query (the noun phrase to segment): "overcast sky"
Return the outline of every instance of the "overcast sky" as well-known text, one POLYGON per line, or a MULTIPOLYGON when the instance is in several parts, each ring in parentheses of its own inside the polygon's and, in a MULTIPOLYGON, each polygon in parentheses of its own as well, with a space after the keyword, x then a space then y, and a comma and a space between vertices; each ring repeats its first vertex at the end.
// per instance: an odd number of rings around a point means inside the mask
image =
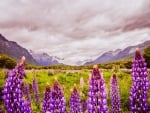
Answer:
POLYGON ((77 62, 89 59, 94 59, 103 53, 110 50, 121 49, 126 47, 130 45, 135 45, 143 42, 150 39, 150 0, 1 0, 0 5, 0 32, 8 39, 17 42, 25 48, 33 50, 37 52, 46 52, 50 55, 59 57, 64 58, 63 63, 72 64, 76 64, 77 62))

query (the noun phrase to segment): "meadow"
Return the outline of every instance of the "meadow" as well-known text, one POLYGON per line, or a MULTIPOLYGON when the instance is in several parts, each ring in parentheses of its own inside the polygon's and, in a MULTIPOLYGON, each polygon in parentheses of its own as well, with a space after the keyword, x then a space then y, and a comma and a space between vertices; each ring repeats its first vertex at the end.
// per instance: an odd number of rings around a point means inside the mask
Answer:
MULTIPOLYGON (((42 108, 42 101, 45 88, 47 81, 52 86, 53 83, 55 78, 58 80, 63 88, 64 93, 66 101, 67 107, 67 112, 70 113, 69 106, 70 91, 73 87, 75 83, 76 84, 79 92, 80 92, 81 100, 85 100, 87 99, 88 85, 89 79, 89 75, 91 74, 92 66, 90 70, 85 69, 76 71, 72 70, 71 71, 67 70, 43 70, 45 69, 37 70, 26 70, 26 75, 24 79, 24 81, 28 83, 30 86, 30 91, 32 99, 32 107, 33 113, 40 113, 42 109, 38 109, 35 105, 33 97, 32 85, 32 81, 33 77, 36 77, 38 81, 38 86, 39 86, 41 106, 42 108), (84 83, 85 83, 83 87, 81 87, 80 82, 80 78, 83 77, 84 83)), ((113 74, 116 73, 118 80, 118 81, 120 88, 120 92, 122 111, 124 113, 129 113, 129 96, 131 84, 131 72, 128 70, 119 70, 116 72, 114 72, 114 70, 103 69, 99 71, 103 74, 103 75, 107 88, 107 97, 108 105, 110 109, 111 104, 110 97, 110 79, 113 74)), ((0 88, 2 91, 3 85, 5 83, 5 79, 4 70, 1 69, 0 72, 0 88)), ((3 108, 4 110, 3 106, 2 99, 0 104, 2 109, 3 108)))

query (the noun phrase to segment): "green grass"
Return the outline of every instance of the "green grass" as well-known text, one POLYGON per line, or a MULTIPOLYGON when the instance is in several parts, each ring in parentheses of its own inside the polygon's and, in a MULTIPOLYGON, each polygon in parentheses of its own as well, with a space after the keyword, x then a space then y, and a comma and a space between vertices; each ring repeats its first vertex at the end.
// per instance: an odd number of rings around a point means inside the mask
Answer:
MULTIPOLYGON (((88 80, 90 72, 91 71, 83 70, 79 72, 65 72, 67 71, 61 72, 56 72, 54 71, 53 75, 48 76, 48 71, 46 70, 38 70, 40 71, 28 72, 27 70, 26 75, 24 81, 31 85, 32 83, 32 79, 35 75, 37 77, 40 92, 41 104, 42 107, 42 103, 43 93, 45 89, 46 83, 49 82, 52 87, 52 83, 53 84, 55 78, 57 77, 58 80, 63 88, 66 100, 67 108, 68 113, 69 111, 69 103, 70 93, 70 89, 73 88, 74 84, 76 84, 78 88, 79 92, 82 92, 82 98, 87 98, 88 84, 88 80), (82 89, 80 86, 80 77, 83 77, 84 79, 85 85, 82 89)), ((118 75, 117 73, 118 78, 118 82, 119 82, 121 98, 122 110, 123 113, 129 113, 129 94, 131 83, 131 74, 126 72, 121 71, 118 75)), ((106 83, 108 95, 108 102, 109 108, 111 107, 110 102, 109 94, 110 84, 110 78, 113 73, 112 71, 104 71, 103 74, 106 83)), ((3 70, 0 70, 0 86, 1 90, 5 81, 4 79, 4 75, 3 70)), ((32 98, 32 108, 34 113, 40 113, 40 110, 37 109, 34 103, 33 96, 33 95, 31 92, 32 98)), ((1 106, 3 106, 1 101, 1 106)))

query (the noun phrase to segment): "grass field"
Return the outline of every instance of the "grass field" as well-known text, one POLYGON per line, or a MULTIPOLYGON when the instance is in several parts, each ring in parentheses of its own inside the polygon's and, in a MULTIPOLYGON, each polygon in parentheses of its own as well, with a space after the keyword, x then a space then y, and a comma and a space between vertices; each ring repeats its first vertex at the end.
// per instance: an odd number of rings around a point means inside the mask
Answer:
MULTIPOLYGON (((39 70, 37 71, 26 71, 26 76, 24 79, 24 81, 31 85, 32 85, 32 79, 35 75, 37 77, 40 92, 41 104, 42 107, 42 103, 43 93, 47 82, 49 82, 52 87, 52 85, 55 77, 56 79, 56 76, 58 80, 63 88, 66 100, 67 108, 68 113, 69 111, 69 103, 70 93, 70 89, 73 88, 74 84, 76 84, 81 95, 82 100, 87 98, 88 86, 88 82, 89 74, 92 73, 88 70, 72 71, 53 71, 49 76, 48 74, 48 70, 39 70), (85 84, 83 88, 80 87, 80 77, 83 77, 85 84)), ((122 110, 123 113, 128 113, 129 111, 129 95, 131 83, 131 73, 129 72, 122 71, 117 73, 118 81, 119 82, 121 98, 122 110)), ((111 70, 106 70, 104 71, 100 71, 102 72, 106 83, 108 96, 108 102, 109 108, 111 105, 109 96, 110 82, 110 78, 113 73, 111 70)), ((5 81, 5 77, 3 71, 4 70, 0 70, 0 81, 1 91, 5 81)), ((32 91, 32 87, 31 89, 32 103, 32 108, 34 113, 40 113, 40 110, 35 107, 32 91)), ((1 106, 3 109, 3 105, 1 101, 1 106)))

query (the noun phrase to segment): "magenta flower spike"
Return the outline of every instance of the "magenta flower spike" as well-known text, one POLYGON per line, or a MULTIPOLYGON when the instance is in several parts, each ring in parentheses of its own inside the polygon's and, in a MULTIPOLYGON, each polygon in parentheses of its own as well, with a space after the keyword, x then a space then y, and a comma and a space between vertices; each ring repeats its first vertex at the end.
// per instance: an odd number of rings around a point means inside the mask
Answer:
POLYGON ((34 76, 32 83, 32 88, 33 90, 35 103, 38 109, 40 109, 40 96, 38 84, 37 80, 34 76))
POLYGON ((111 112, 114 113, 121 113, 121 109, 120 94, 119 87, 116 75, 115 74, 111 77, 110 86, 110 91, 111 105, 111 109, 112 107, 111 112))
POLYGON ((51 89, 49 84, 47 82, 47 85, 45 89, 43 101, 42 109, 42 113, 50 112, 50 101, 51 97, 50 99, 51 93, 51 89))
POLYGON ((79 93, 78 92, 76 86, 74 86, 74 88, 71 94, 70 100, 69 105, 70 103, 70 109, 71 113, 83 113, 82 110, 82 106, 79 93))
POLYGON ((109 113, 107 103, 107 97, 105 83, 103 78, 100 72, 99 71, 98 66, 96 65, 94 65, 93 69, 92 74, 89 81, 89 87, 88 98, 87 105, 88 113, 109 113))
POLYGON ((24 82, 23 85, 24 87, 23 92, 25 97, 27 101, 31 104, 31 98, 29 86, 28 84, 24 82))
POLYGON ((50 101, 50 113, 66 113, 66 106, 65 99, 62 88, 58 81, 56 79, 55 81, 51 92, 51 95, 50 98, 51 96, 50 101))
POLYGON ((30 103, 27 101, 23 100, 23 96, 22 87, 23 84, 22 79, 23 79, 25 74, 24 69, 25 56, 24 58, 23 56, 20 62, 14 69, 9 72, 8 77, 6 80, 6 82, 4 86, 3 93, 3 97, 5 109, 6 109, 7 113, 32 113, 31 106, 30 108, 30 103))
POLYGON ((148 83, 149 85, 148 81, 148 77, 147 66, 146 68, 147 64, 146 65, 145 61, 140 52, 139 49, 136 49, 135 55, 132 65, 132 85, 130 93, 130 112, 133 113, 148 113, 148 86, 149 88, 148 83))

